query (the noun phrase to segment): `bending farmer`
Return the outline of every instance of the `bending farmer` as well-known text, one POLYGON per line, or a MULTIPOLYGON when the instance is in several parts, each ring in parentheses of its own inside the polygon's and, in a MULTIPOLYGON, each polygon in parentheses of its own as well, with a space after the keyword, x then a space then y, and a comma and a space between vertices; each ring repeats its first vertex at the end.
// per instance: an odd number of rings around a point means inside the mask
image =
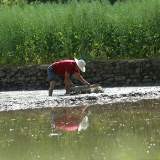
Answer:
POLYGON ((70 86, 75 87, 76 87, 72 82, 70 79, 70 75, 74 73, 75 73, 77 78, 83 83, 88 86, 90 86, 90 83, 89 83, 85 80, 83 78, 80 74, 80 69, 83 72, 85 72, 85 67, 86 63, 82 60, 77 60, 75 57, 75 60, 64 60, 57 62, 54 63, 49 66, 47 70, 48 75, 50 83, 49 92, 49 96, 52 96, 52 93, 55 86, 56 79, 58 79, 64 82, 65 84, 66 94, 69 94, 69 90, 70 86))

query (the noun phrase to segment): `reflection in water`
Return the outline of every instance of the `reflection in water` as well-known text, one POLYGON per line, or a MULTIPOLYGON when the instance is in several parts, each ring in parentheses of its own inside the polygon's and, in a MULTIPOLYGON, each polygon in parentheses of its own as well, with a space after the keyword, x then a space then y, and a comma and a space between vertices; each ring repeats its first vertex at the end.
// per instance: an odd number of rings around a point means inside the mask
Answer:
POLYGON ((160 160, 160 105, 160 100, 144 100, 134 103, 123 103, 109 104, 102 106, 101 105, 85 107, 65 108, 52 108, 36 110, 27 110, 3 112, 0 113, 0 159, 5 160, 11 159, 14 160, 37 160, 51 159, 62 160, 60 159, 79 160, 85 159, 94 160, 100 160, 104 159, 109 160, 160 160), (86 126, 82 124, 84 118, 86 121, 86 126), (74 120, 70 122, 70 118, 74 120))
POLYGON ((88 128, 89 124, 88 120, 88 116, 86 116, 82 118, 82 115, 85 110, 88 107, 81 107, 78 111, 76 116, 73 111, 72 113, 73 109, 72 107, 66 107, 62 108, 58 107, 59 108, 56 107, 52 108, 51 109, 51 116, 50 120, 51 124, 52 127, 58 129, 62 129, 68 131, 81 131, 82 129, 86 130, 88 128))

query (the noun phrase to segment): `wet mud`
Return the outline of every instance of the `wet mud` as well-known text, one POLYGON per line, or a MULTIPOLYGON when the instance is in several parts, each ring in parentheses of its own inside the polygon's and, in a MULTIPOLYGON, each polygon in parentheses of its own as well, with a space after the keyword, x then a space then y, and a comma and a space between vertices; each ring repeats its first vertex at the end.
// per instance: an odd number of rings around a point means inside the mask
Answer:
POLYGON ((85 94, 69 95, 65 95, 65 90, 63 89, 55 89, 52 97, 48 97, 48 90, 42 90, 20 91, 16 91, 0 92, 0 111, 18 110, 31 109, 41 108, 58 107, 71 107, 84 106, 101 105, 114 103, 125 102, 134 102, 139 101, 145 99, 159 99, 160 97, 160 86, 146 86, 141 87, 103 87, 104 91, 104 93, 91 93, 85 94))

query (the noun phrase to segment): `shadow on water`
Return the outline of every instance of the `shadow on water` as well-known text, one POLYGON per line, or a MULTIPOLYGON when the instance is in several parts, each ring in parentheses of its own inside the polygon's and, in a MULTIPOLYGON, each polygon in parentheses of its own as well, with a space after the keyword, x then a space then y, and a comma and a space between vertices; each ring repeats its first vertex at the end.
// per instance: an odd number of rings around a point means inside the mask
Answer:
POLYGON ((160 100, 156 100, 142 100, 137 102, 119 103, 103 105, 89 106, 88 107, 82 106, 70 108, 68 107, 65 108, 59 107, 41 109, 0 112, 0 159, 5 160, 11 159, 16 160, 54 159, 58 160, 62 159, 77 160, 100 160, 104 159, 109 160, 160 160, 160 100))

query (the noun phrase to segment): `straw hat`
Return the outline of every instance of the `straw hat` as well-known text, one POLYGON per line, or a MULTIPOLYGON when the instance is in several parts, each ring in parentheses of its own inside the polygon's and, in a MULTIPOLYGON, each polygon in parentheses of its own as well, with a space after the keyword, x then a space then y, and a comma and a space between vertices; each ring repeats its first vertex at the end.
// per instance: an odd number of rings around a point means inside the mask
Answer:
POLYGON ((82 72, 85 72, 86 68, 85 70, 85 65, 86 65, 85 61, 81 60, 79 60, 75 58, 75 61, 78 66, 82 72))

